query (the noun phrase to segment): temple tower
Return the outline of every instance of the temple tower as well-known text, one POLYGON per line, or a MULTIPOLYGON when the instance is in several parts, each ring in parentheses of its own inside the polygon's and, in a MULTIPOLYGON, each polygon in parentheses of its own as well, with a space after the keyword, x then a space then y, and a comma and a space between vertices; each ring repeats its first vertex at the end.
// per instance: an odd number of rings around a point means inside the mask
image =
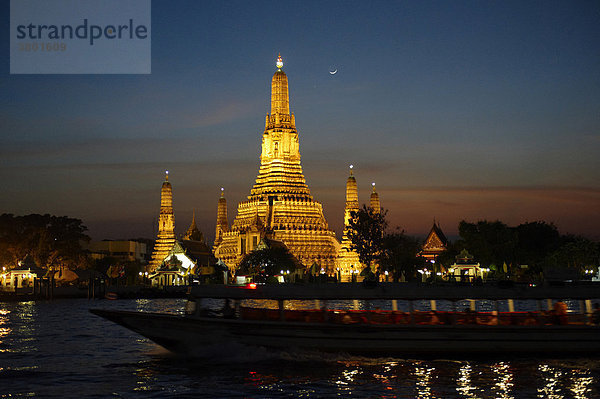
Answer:
POLYGON ((351 213, 359 210, 358 192, 356 179, 353 175, 353 165, 350 165, 350 174, 347 180, 346 187, 346 198, 344 214, 344 229, 337 260, 337 268, 340 280, 344 282, 352 281, 353 274, 357 275, 364 268, 361 264, 357 253, 351 249, 351 241, 348 235, 348 230, 350 226, 351 213))
POLYGON ((183 240, 200 241, 204 241, 204 238, 202 233, 198 228, 195 219, 195 211, 193 211, 193 215, 192 220, 190 226, 186 232, 183 237, 183 240))
POLYGON ((165 181, 163 182, 161 190, 161 204, 158 225, 158 233, 151 260, 148 266, 148 271, 152 272, 159 266, 172 248, 175 243, 174 222, 174 218, 172 196, 172 186, 168 180, 170 172, 166 171, 165 181))
POLYGON ((370 198, 370 206, 373 210, 376 213, 380 213, 381 209, 380 200, 375 188, 375 184, 373 181, 372 186, 372 192, 370 198))
POLYGON ((290 111, 289 102, 288 79, 283 69, 283 62, 280 55, 277 60, 277 69, 272 77, 271 88, 271 113, 266 116, 261 149, 259 174, 247 200, 239 203, 236 217, 229 230, 220 234, 221 241, 215 240, 215 256, 221 259, 234 271, 244 255, 255 249, 261 239, 265 237, 283 242, 294 256, 307 268, 315 263, 333 275, 339 244, 335 237, 335 233, 329 229, 320 203, 314 200, 304 178, 300 162, 299 139, 295 124, 295 117, 290 111))
POLYGON ((228 231, 227 208, 226 198, 224 196, 224 188, 221 188, 221 193, 220 197, 218 201, 217 216, 215 236, 215 240, 213 248, 214 250, 221 243, 223 234, 228 231))

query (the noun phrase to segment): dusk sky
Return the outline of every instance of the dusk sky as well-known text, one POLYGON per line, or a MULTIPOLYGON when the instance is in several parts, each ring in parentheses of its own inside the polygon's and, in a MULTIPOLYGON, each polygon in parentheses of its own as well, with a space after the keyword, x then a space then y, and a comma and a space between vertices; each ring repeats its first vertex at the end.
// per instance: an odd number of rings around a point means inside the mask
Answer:
POLYGON ((389 210, 389 223, 417 236, 427 234, 435 217, 447 235, 456 235, 459 221, 500 220, 510 225, 539 220, 555 223, 560 231, 600 239, 600 1, 318 1, 152 1, 152 73, 148 75, 9 75, 9 1, 2 2, 2 60, 0 80, 0 213, 46 213, 81 218, 93 239, 153 238, 160 205, 160 188, 167 169, 173 186, 176 232, 186 231, 194 209, 198 225, 212 245, 220 187, 225 187, 230 224, 235 216, 238 202, 246 198, 257 176, 265 116, 270 110, 270 85, 278 52, 282 55, 290 89, 290 106, 296 117, 303 170, 313 197, 322 203, 329 226, 341 235, 348 165, 354 164, 360 203, 369 201, 371 182, 376 182, 382 206, 389 210))

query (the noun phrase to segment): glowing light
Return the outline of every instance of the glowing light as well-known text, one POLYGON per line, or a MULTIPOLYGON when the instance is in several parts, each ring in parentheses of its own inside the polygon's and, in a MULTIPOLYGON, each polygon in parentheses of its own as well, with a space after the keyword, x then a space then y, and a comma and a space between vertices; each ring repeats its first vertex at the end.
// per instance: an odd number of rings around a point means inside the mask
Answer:
POLYGON ((277 60, 276 65, 278 69, 281 69, 283 67, 283 63, 281 55, 279 53, 277 60))
POLYGON ((457 381, 457 386, 456 390, 463 395, 461 397, 469 398, 473 398, 477 397, 476 392, 477 388, 472 385, 471 375, 472 369, 468 363, 461 367, 459 371, 459 375, 457 381))
POLYGON ((513 397, 511 392, 513 385, 513 375, 508 364, 503 362, 501 362, 491 366, 492 371, 497 375, 498 379, 495 384, 492 390, 497 391, 496 396, 498 398, 508 399, 513 397))
POLYGON ((420 367, 417 365, 414 373, 416 378, 416 382, 418 393, 418 398, 430 398, 434 396, 432 396, 431 387, 432 373, 436 368, 430 368, 423 365, 425 367, 420 367))

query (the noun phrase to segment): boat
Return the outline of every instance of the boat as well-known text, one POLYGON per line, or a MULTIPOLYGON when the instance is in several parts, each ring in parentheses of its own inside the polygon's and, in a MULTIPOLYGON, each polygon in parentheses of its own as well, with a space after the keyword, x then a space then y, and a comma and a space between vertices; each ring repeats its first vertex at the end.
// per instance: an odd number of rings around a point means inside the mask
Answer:
POLYGON ((302 285, 285 284, 236 286, 191 286, 185 315, 94 309, 90 311, 140 334, 171 351, 184 354, 193 354, 199 346, 217 346, 238 345, 286 350, 311 350, 375 356, 441 355, 464 356, 483 354, 498 354, 589 355, 600 354, 600 326, 591 323, 591 298, 599 297, 597 287, 526 287, 505 289, 485 286, 449 287, 427 287, 393 283, 380 284, 371 287, 350 283, 346 284, 302 285), (435 309, 435 301, 448 300, 454 303, 466 299, 507 300, 510 312, 474 312, 457 310, 421 312, 414 311, 402 312, 396 310, 398 300, 413 301, 426 299, 432 301, 431 309, 435 309), (547 311, 527 312, 513 312, 511 301, 523 299, 537 300, 539 306, 566 298, 581 301, 585 312, 559 317, 547 311), (369 303, 373 301, 391 301, 393 310, 369 309, 365 310, 339 309, 328 306, 336 301, 359 301, 369 303), (221 312, 209 312, 202 304, 207 298, 219 299, 236 304, 221 312), (274 300, 278 305, 276 309, 240 306, 243 300, 274 300), (295 300, 314 301, 314 309, 290 309, 286 302, 295 300), (533 316, 533 323, 525 321, 533 316))

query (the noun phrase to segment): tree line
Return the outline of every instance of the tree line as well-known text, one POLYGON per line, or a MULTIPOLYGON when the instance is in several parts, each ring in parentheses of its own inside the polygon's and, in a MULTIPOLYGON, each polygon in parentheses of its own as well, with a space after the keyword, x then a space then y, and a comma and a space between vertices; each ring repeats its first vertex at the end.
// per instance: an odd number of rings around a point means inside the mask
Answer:
POLYGON ((87 227, 83 225, 81 220, 64 216, 60 216, 33 214, 22 216, 15 216, 11 214, 1 214, 0 219, 0 265, 10 269, 17 268, 29 255, 38 266, 51 270, 61 267, 68 267, 72 269, 88 264, 88 258, 86 252, 83 248, 82 243, 90 241, 90 237, 85 234, 87 227))
MULTIPOLYGON (((490 268, 493 276, 500 278, 516 277, 530 280, 539 277, 542 272, 552 269, 567 269, 577 273, 592 269, 596 270, 600 262, 600 244, 578 235, 561 235, 554 224, 542 221, 528 222, 512 227, 500 221, 480 221, 473 223, 462 220, 459 224, 459 239, 452 243, 448 243, 447 250, 438 256, 436 263, 426 265, 436 271, 442 271, 454 263, 458 254, 466 249, 482 267, 490 268)), ((425 259, 419 256, 423 242, 417 238, 406 234, 400 228, 388 229, 387 212, 384 208, 377 212, 363 204, 363 207, 352 214, 348 233, 353 248, 357 253, 362 264, 369 265, 373 272, 390 272, 396 280, 402 275, 409 280, 417 277, 417 271, 426 266, 425 259)))
POLYGON ((440 261, 447 263, 455 257, 461 250, 466 249, 483 265, 490 268, 495 275, 505 277, 534 277, 551 270, 567 270, 573 273, 582 273, 586 270, 596 269, 600 262, 600 243, 592 241, 580 235, 561 234, 553 223, 543 221, 525 222, 513 228, 500 221, 480 221, 472 223, 463 220, 458 224, 460 239, 448 247, 448 251, 440 257, 440 261))

